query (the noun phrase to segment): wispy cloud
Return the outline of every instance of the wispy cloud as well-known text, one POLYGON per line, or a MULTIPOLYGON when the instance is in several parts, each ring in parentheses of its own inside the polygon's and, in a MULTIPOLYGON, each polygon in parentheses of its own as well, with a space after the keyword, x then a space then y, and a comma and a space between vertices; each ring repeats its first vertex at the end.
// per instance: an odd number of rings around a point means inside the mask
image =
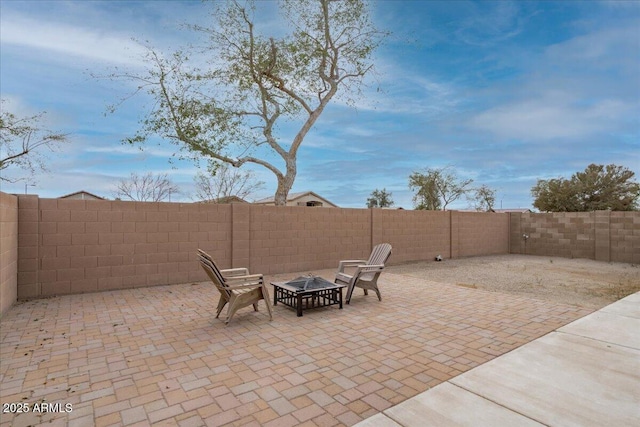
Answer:
MULTIPOLYGON (((413 74, 396 65, 386 65, 378 83, 384 89, 378 91, 378 87, 371 86, 366 89, 363 95, 354 106, 356 110, 379 113, 420 115, 434 118, 451 111, 457 107, 459 98, 455 93, 456 88, 449 83, 430 78, 424 75, 413 74)), ((352 107, 338 97, 333 104, 348 107, 352 107)))
POLYGON ((594 105, 580 105, 580 101, 565 94, 552 93, 541 95, 538 99, 520 101, 490 109, 479 114, 471 119, 470 126, 477 129, 487 131, 501 138, 511 138, 526 141, 533 141, 570 138, 574 139, 610 131, 612 122, 617 121, 625 112, 630 111, 632 106, 617 100, 603 100, 594 105))
POLYGON ((466 12, 467 16, 459 23, 459 27, 454 32, 455 37, 462 42, 473 46, 486 47, 495 45, 513 37, 519 34, 523 31, 527 16, 522 13, 518 2, 508 1, 501 1, 499 2, 490 2, 468 3, 468 7, 466 12))
POLYGON ((640 47, 640 21, 636 19, 613 28, 605 28, 589 32, 572 38, 566 41, 549 46, 546 52, 546 57, 555 64, 573 69, 578 69, 588 64, 588 70, 582 69, 590 74, 594 72, 611 71, 620 66, 626 68, 630 67, 636 72, 639 66, 637 60, 640 47))
POLYGON ((17 15, 2 20, 0 35, 5 46, 14 46, 45 51, 58 55, 68 56, 89 61, 98 61, 109 64, 117 65, 140 66, 144 47, 131 39, 131 35, 111 33, 89 27, 82 27, 50 21, 45 21, 17 15))
POLYGON ((634 25, 589 32, 553 45, 532 59, 527 73, 514 82, 496 83, 488 95, 495 95, 500 90, 509 94, 503 102, 477 113, 470 119, 469 126, 475 129, 487 131, 500 138, 512 138, 525 141, 564 140, 582 139, 585 143, 593 139, 601 138, 603 134, 622 133, 637 130, 640 123, 637 114, 640 104, 637 94, 640 89, 640 64, 637 59, 637 53, 640 49, 640 26, 634 25))
MULTIPOLYGON (((531 206, 530 188, 538 178, 569 176, 592 162, 627 166, 640 175, 640 11, 639 2, 530 2, 442 1, 372 2, 376 22, 395 33, 376 54, 376 71, 354 109, 335 98, 300 147, 294 191, 313 190, 342 206, 363 207, 367 197, 375 187, 393 191, 397 205, 412 207, 407 178, 412 171, 452 165, 459 174, 496 188, 505 207, 531 206)), ((195 1, 70 1, 2 1, 0 20, 2 96, 11 98, 12 111, 34 114, 47 109, 47 126, 73 133, 73 139, 57 157, 51 157, 52 174, 42 176, 36 189, 42 196, 57 196, 83 188, 98 194, 132 172, 167 171, 186 189, 192 188, 193 163, 176 161, 176 170, 167 161, 178 148, 154 138, 142 151, 119 141, 134 134, 151 101, 143 96, 128 100, 116 114, 103 117, 106 105, 117 101, 130 86, 89 78, 85 69, 106 73, 114 67, 139 67, 144 49, 130 38, 145 40, 167 54, 202 35, 178 29, 183 22, 211 25, 210 9, 195 1)), ((255 17, 267 35, 284 33, 274 2, 259 2, 255 17)), ((247 164, 266 185, 264 196, 272 195, 277 183, 272 172, 247 164)), ((281 123, 278 130, 284 141, 290 141, 299 123, 281 123)), ((268 159, 280 165, 282 160, 271 154, 268 159)), ((20 184, 8 191, 24 192, 20 184)), ((258 148, 254 154, 269 156, 258 148)), ((211 58, 195 58, 198 64, 211 58)))
POLYGON ((118 154, 131 156, 132 155, 136 156, 144 153, 144 155, 149 156, 157 157, 165 159, 169 158, 177 151, 168 147, 160 147, 151 145, 143 147, 144 148, 134 146, 121 144, 122 145, 96 146, 88 146, 82 150, 86 153, 111 154, 118 154))

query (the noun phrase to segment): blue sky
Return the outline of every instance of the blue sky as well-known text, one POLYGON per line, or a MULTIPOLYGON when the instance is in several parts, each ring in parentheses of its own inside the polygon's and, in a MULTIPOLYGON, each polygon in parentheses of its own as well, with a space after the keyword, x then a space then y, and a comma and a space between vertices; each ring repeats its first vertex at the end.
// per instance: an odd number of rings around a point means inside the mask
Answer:
MULTIPOLYGON (((292 191, 312 190, 342 207, 364 207, 371 190, 385 188, 392 193, 397 206, 413 207, 407 178, 412 172, 449 165, 461 177, 496 189, 498 208, 532 207, 531 188, 537 180, 569 176, 591 163, 624 165, 640 176, 640 1, 511 2, 507 1, 380 1, 372 3, 372 14, 379 28, 393 32, 376 54, 376 74, 355 109, 337 102, 328 107, 302 146, 298 160, 298 175, 292 191)), ((132 91, 127 83, 92 78, 90 74, 107 74, 117 66, 140 71, 142 47, 135 40, 145 40, 167 54, 199 36, 180 25, 184 23, 208 24, 208 5, 195 1, 0 1, 0 91, 8 109, 21 116, 47 110, 45 125, 52 130, 71 133, 70 141, 49 158, 50 173, 38 175, 28 191, 48 198, 83 190, 111 198, 115 183, 133 172, 167 172, 182 191, 174 200, 190 201, 197 167, 189 162, 168 163, 175 146, 156 141, 143 151, 121 144, 123 138, 134 135, 148 99, 141 95, 127 101, 113 114, 106 114, 107 107, 132 91)), ((261 3, 258 26, 280 32, 276 2, 261 3)), ((272 195, 276 187, 275 176, 260 167, 253 168, 266 188, 254 198, 272 195)), ((24 193, 25 183, 0 184, 2 192, 24 193)), ((451 207, 467 209, 466 200, 451 207)))

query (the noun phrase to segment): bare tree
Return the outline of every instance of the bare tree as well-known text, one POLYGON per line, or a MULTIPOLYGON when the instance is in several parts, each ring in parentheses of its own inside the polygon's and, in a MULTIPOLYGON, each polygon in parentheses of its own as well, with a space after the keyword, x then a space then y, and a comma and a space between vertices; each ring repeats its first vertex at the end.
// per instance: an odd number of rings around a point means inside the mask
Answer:
POLYGON ((332 99, 340 95, 353 102, 352 95, 359 95, 364 78, 373 68, 372 54, 384 36, 371 22, 367 5, 363 0, 336 1, 330 0, 286 0, 281 2, 281 9, 291 28, 290 33, 280 38, 262 36, 257 30, 253 16, 255 9, 251 1, 247 8, 236 1, 225 2, 214 16, 215 25, 211 28, 193 26, 209 38, 208 46, 200 51, 178 52, 168 58, 150 48, 147 59, 149 66, 147 74, 115 74, 110 77, 133 80, 141 91, 147 91, 153 99, 151 110, 141 123, 141 129, 128 143, 144 143, 150 135, 158 135, 178 146, 183 154, 192 158, 202 158, 223 162, 239 167, 246 163, 254 163, 272 172, 277 180, 275 205, 284 205, 297 173, 297 154, 305 138, 332 99), (292 139, 284 139, 278 132, 278 123, 299 124, 292 139), (207 64, 205 70, 193 65, 193 58, 207 64), (276 163, 268 159, 276 157, 276 163))
POLYGON ((118 183, 114 192, 114 197, 125 200, 158 202, 166 200, 170 200, 172 194, 179 193, 179 188, 171 182, 167 174, 154 175, 151 171, 143 175, 139 175, 135 173, 131 173, 130 178, 126 179, 121 179, 118 183))
POLYGON ((458 177, 456 173, 447 166, 443 168, 433 168, 427 169, 426 173, 416 172, 412 173, 409 178, 409 185, 410 189, 416 191, 413 199, 416 209, 421 210, 445 210, 449 204, 464 196, 470 191, 469 187, 473 181, 472 179, 462 179, 458 177))
POLYGON ((233 168, 228 165, 222 165, 214 170, 209 169, 209 174, 199 173, 195 176, 196 191, 195 195, 198 200, 214 203, 224 202, 224 200, 234 196, 239 198, 245 200, 251 195, 264 188, 264 182, 256 180, 255 175, 252 171, 243 171, 233 168))
POLYGON ((31 177, 39 171, 47 171, 41 150, 46 149, 51 151, 55 150, 59 144, 67 141, 68 134, 56 133, 40 128, 39 124, 45 113, 43 112, 33 116, 20 118, 5 109, 5 100, 0 100, 0 181, 14 182, 27 177, 12 179, 8 178, 1 173, 8 167, 13 166, 23 169, 31 177))

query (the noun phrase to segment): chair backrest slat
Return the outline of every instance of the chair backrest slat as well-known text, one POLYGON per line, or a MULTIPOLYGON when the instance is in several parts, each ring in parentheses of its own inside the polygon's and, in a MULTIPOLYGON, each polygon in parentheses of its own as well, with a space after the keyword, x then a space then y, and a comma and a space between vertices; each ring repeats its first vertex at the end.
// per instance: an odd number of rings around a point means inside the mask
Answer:
POLYGON ((376 265, 385 264, 391 254, 392 248, 390 244, 386 243, 382 243, 377 245, 374 247, 367 263, 370 265, 376 265))
POLYGON ((209 267, 213 272, 222 285, 226 286, 226 281, 215 263, 210 259, 205 259, 205 261, 209 267))
POLYGON ((221 282, 222 283, 226 285, 226 282, 222 274, 210 255, 200 249, 198 249, 198 250, 200 257, 204 259, 209 265, 221 282))
MULTIPOLYGON (((377 245, 374 247, 367 263, 369 265, 385 265, 391 254, 392 248, 390 244, 386 243, 382 243, 377 245)), ((365 272, 359 276, 361 280, 370 281, 374 279, 376 275, 380 275, 380 270, 373 272, 365 272)))
POLYGON ((211 257, 205 252, 199 249, 198 250, 201 267, 203 268, 214 284, 218 287, 220 291, 228 294, 227 284, 222 274, 217 266, 211 257))

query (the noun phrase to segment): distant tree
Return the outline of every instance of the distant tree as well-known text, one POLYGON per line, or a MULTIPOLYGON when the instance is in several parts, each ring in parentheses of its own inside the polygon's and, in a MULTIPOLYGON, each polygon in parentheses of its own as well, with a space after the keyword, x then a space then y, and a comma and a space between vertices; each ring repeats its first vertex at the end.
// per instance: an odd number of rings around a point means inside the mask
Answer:
POLYGON ((419 210, 446 210, 447 206, 461 197, 467 195, 470 190, 469 187, 473 181, 472 179, 460 179, 457 174, 448 167, 443 168, 433 168, 427 169, 426 173, 416 172, 412 173, 409 178, 409 186, 411 190, 416 192, 413 198, 415 208, 419 210))
POLYGON ((495 190, 484 184, 474 190, 473 198, 474 208, 478 211, 490 212, 494 209, 495 199, 495 190))
POLYGON ((235 196, 244 200, 254 193, 264 188, 264 182, 258 181, 252 171, 241 171, 226 164, 216 168, 210 168, 208 175, 200 172, 195 176, 196 192, 195 196, 198 200, 215 203, 230 197, 235 196))
POLYGON ((602 165, 591 164, 582 172, 577 172, 569 179, 560 178, 547 180, 538 180, 536 184, 531 191, 534 201, 533 206, 541 211, 554 212, 583 212, 599 210, 628 211, 637 210, 640 197, 640 185, 633 180, 634 172, 625 167, 612 164, 606 166, 602 165))
POLYGON ((21 168, 30 178, 38 172, 48 171, 44 162, 45 159, 41 152, 44 149, 55 150, 58 145, 67 141, 68 134, 56 133, 41 128, 39 124, 45 113, 43 112, 33 116, 25 117, 18 117, 5 109, 5 100, 0 100, 0 181, 15 182, 28 177, 10 179, 3 175, 2 171, 11 166, 21 168))
POLYGON ((254 19, 254 3, 249 1, 244 5, 237 1, 216 2, 220 8, 214 15, 214 25, 210 28, 191 26, 207 36, 210 41, 205 48, 165 55, 150 49, 147 58, 149 66, 146 74, 115 74, 110 77, 134 80, 140 91, 147 91, 153 100, 151 111, 141 123, 142 128, 128 143, 144 143, 150 135, 158 135, 177 145, 186 156, 224 162, 239 167, 246 163, 254 163, 271 171, 277 179, 275 205, 284 205, 297 173, 297 154, 305 138, 332 99, 339 96, 353 103, 353 95, 359 95, 365 76, 373 69, 372 55, 385 34, 376 29, 370 17, 367 2, 360 0, 337 1, 327 0, 290 0, 281 2, 281 9, 292 30, 282 37, 265 37, 257 31, 254 19), (292 123, 299 123, 291 139, 278 133, 279 125, 284 121, 290 130, 292 123), (275 156, 277 163, 270 161, 275 156))
POLYGON ((122 179, 118 182, 114 193, 114 197, 119 200, 144 201, 157 202, 170 200, 172 194, 179 193, 179 188, 169 179, 167 174, 154 175, 151 171, 143 175, 139 175, 135 173, 131 173, 130 178, 126 179, 122 179))
POLYGON ((415 172, 409 176, 409 186, 411 190, 415 192, 413 199, 415 209, 420 210, 440 210, 442 207, 442 202, 439 196, 437 185, 432 173, 423 174, 418 172, 415 172))
POLYGON ((394 202, 392 198, 392 193, 386 191, 386 187, 381 190, 375 189, 367 200, 367 208, 382 208, 394 206, 394 202))
POLYGON ((563 178, 556 178, 558 179, 538 180, 536 184, 531 188, 531 193, 535 200, 533 206, 543 212, 575 212, 581 210, 579 204, 577 194, 571 181, 563 178))

